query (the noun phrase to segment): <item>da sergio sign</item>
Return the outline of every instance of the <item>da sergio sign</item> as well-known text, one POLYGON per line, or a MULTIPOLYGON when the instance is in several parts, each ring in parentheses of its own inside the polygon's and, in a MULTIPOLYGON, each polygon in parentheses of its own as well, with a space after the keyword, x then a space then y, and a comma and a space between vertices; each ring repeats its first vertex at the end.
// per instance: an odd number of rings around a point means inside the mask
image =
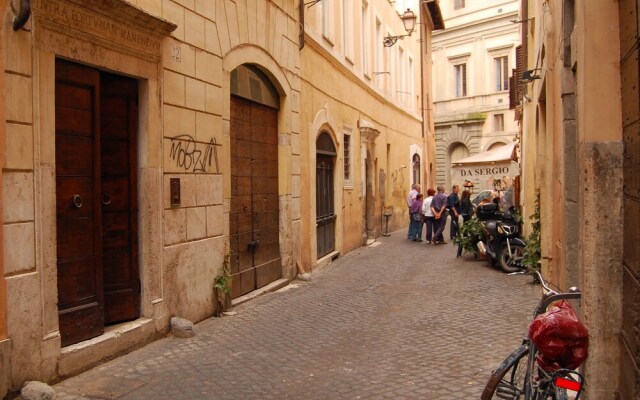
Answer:
POLYGON ((454 182, 462 182, 466 180, 475 181, 484 181, 488 179, 500 179, 506 176, 513 178, 520 174, 519 164, 514 161, 505 161, 496 163, 490 165, 466 164, 459 165, 452 167, 453 173, 453 178, 454 182))

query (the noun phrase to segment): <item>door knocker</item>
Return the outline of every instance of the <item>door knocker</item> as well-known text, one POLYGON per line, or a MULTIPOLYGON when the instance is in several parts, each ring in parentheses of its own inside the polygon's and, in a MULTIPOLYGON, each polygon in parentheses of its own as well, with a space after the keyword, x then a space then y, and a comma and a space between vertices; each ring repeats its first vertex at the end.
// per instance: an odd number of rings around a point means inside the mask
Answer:
POLYGON ((81 196, 77 194, 76 194, 74 195, 73 196, 73 205, 77 208, 81 208, 83 204, 83 202, 81 196))

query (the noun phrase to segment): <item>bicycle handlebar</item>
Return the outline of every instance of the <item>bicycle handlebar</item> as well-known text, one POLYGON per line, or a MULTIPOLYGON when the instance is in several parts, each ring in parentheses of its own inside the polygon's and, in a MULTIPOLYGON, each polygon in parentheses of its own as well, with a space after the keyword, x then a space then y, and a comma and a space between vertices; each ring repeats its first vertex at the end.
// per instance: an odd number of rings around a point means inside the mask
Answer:
POLYGON ((545 312, 550 304, 560 300, 569 299, 581 299, 581 292, 579 288, 575 287, 571 287, 568 292, 564 293, 560 293, 556 291, 549 287, 543 278, 539 271, 532 271, 537 277, 543 287, 545 292, 542 299, 536 308, 534 312, 534 318, 539 315, 545 312))

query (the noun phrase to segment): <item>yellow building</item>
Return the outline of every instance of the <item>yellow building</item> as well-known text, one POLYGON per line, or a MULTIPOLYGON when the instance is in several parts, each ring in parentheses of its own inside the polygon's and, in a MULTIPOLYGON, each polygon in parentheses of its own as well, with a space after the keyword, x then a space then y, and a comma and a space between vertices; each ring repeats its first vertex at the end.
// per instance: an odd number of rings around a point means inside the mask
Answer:
MULTIPOLYGON (((389 214, 389 231, 406 225, 408 220, 406 197, 412 183, 427 183, 426 168, 433 160, 427 153, 427 143, 434 143, 432 129, 426 123, 424 132, 422 110, 428 108, 421 92, 421 65, 431 31, 434 27, 432 12, 425 6, 420 11, 414 7, 411 12, 418 20, 413 33, 408 35, 399 16, 403 12, 400 8, 412 2, 404 2, 395 9, 386 1, 367 2, 345 0, 341 3, 325 1, 308 7, 305 13, 305 46, 301 52, 301 102, 300 119, 306 123, 301 127, 302 147, 306 152, 307 163, 301 167, 301 203, 310 205, 302 210, 303 239, 301 252, 304 269, 313 268, 324 260, 372 241, 387 229, 385 213, 389 214), (403 36, 393 43, 383 39, 390 36, 403 36)), ((433 11, 437 23, 442 24, 438 11, 433 11)))
POLYGON ((602 1, 549 0, 544 2, 523 0, 521 14, 525 63, 523 76, 522 189, 526 216, 533 214, 536 193, 540 194, 542 269, 552 281, 565 290, 570 286, 578 286, 584 291, 579 310, 590 332, 590 354, 584 368, 587 384, 585 399, 639 399, 640 393, 638 293, 640 293, 637 244, 639 211, 638 178, 639 174, 637 122, 640 118, 638 83, 638 4, 634 1, 607 2, 602 1))
POLYGON ((422 22, 409 37, 398 12, 386 1, 325 1, 312 7, 290 0, 229 1, 175 0, 9 0, 0 2, 3 18, 0 59, 1 75, 0 115, 6 122, 0 129, 3 226, 0 265, 0 397, 28 380, 55 381, 163 336, 173 315, 199 322, 215 313, 214 282, 226 265, 232 275, 231 295, 236 303, 288 283, 301 271, 312 271, 336 256, 381 236, 385 211, 391 211, 389 230, 407 225, 405 199, 412 182, 428 182, 433 146, 433 120, 420 78, 431 71, 423 59, 431 29, 442 25, 437 1, 415 3, 413 10, 422 22), (394 47, 383 47, 383 38, 405 35, 394 47))

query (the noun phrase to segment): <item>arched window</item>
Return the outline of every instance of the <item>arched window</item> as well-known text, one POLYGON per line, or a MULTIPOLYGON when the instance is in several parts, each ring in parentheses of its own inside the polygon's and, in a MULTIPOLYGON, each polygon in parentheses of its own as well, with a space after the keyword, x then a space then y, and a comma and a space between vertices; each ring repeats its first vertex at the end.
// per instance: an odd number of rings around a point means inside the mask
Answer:
POLYGON ((420 175, 421 167, 421 162, 420 157, 417 153, 413 155, 412 162, 413 180, 412 184, 420 184, 421 182, 421 173, 420 175))

